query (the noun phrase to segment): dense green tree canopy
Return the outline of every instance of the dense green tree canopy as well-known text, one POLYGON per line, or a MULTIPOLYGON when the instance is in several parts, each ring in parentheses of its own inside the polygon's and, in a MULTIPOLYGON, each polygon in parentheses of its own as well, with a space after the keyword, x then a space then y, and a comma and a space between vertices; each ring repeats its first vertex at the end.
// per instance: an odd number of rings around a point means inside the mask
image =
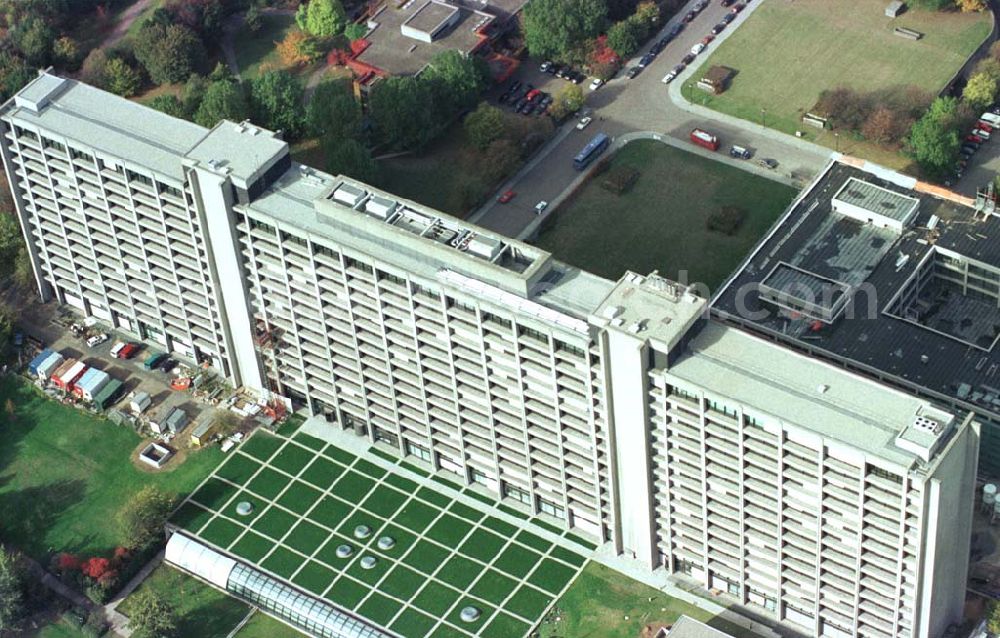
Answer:
POLYGON ((302 30, 316 37, 330 37, 343 31, 347 23, 346 13, 340 0, 310 0, 306 3, 300 4, 296 16, 296 22, 302 30))
POLYGON ((589 39, 599 35, 605 26, 607 18, 607 6, 603 0, 532 0, 523 8, 525 40, 530 53, 535 56, 560 58, 589 39))
POLYGON ((327 171, 335 175, 345 175, 369 183, 376 182, 378 175, 378 167, 370 152, 359 140, 330 137, 323 138, 323 149, 327 164, 327 171))
POLYGON ((958 156, 961 143, 959 128, 961 121, 958 102, 954 97, 936 98, 926 114, 912 126, 908 142, 908 152, 928 176, 939 178, 947 174, 953 166, 958 156))
POLYGON ((135 55, 145 68, 153 82, 157 84, 184 82, 205 57, 205 52, 200 39, 190 28, 177 24, 165 25, 152 21, 147 21, 140 30, 135 42, 135 55))
POLYGON ((129 627, 134 638, 174 638, 178 636, 177 629, 177 616, 176 611, 170 603, 151 589, 140 589, 130 597, 129 627))
POLYGON ((247 119, 250 115, 250 109, 242 85, 232 80, 221 80, 209 84, 194 115, 194 121, 202 126, 211 127, 223 119, 227 119, 238 122, 247 119))
POLYGON ((378 83, 373 87, 370 98, 370 116, 374 123, 378 139, 383 143, 393 148, 412 149, 421 147, 430 139, 434 132, 437 120, 434 113, 433 96, 427 83, 412 77, 391 77, 378 83))
POLYGON ((23 614, 23 585, 20 570, 14 556, 0 547, 0 632, 12 631, 23 614))
POLYGON ((349 82, 343 81, 326 81, 316 87, 306 109, 306 120, 310 133, 318 137, 329 136, 336 138, 347 139, 357 137, 361 131, 362 113, 360 104, 354 95, 349 82))
POLYGON ((479 58, 465 55, 455 50, 448 50, 437 54, 432 58, 420 77, 421 81, 430 83, 435 97, 435 102, 444 113, 451 114, 475 105, 487 83, 487 74, 479 58))
POLYGON ((505 134, 503 114, 500 109, 482 101, 476 110, 466 116, 463 124, 465 132, 471 142, 476 145, 479 149, 484 150, 494 141, 501 138, 505 134))
POLYGON ((280 130, 285 132, 289 138, 296 139, 302 134, 304 127, 304 116, 302 103, 303 88, 299 80, 286 71, 276 70, 259 75, 250 82, 249 90, 252 118, 257 124, 276 131, 280 130))

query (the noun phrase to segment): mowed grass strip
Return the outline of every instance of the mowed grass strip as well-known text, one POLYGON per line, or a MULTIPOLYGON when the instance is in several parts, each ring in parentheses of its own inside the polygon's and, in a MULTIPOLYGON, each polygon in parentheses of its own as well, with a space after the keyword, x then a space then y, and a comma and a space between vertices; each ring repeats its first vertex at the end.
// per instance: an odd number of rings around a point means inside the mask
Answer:
POLYGON ((549 594, 540 590, 527 585, 522 585, 504 605, 504 609, 512 613, 527 619, 535 619, 540 618, 547 607, 553 602, 554 598, 549 594))
MULTIPOLYGON (((685 85, 685 92, 694 101, 760 125, 763 108, 765 125, 790 133, 803 128, 800 117, 813 108, 822 90, 845 86, 864 91, 910 84, 936 95, 990 33, 989 14, 921 10, 912 6, 894 20, 884 18, 884 0, 797 0, 793 2, 765 2, 756 7, 751 16, 713 51, 691 78, 702 78, 711 66, 722 65, 738 71, 727 90, 716 97, 685 85), (893 27, 907 27, 925 34, 920 40, 913 41, 893 35, 893 27)), ((805 126, 808 134, 815 130, 805 126)))
POLYGON ((325 596, 329 601, 353 611, 370 590, 368 586, 358 582, 347 576, 340 576, 333 584, 327 592, 325 596))
POLYGON ((386 594, 393 596, 402 600, 409 600, 427 581, 427 577, 401 564, 397 564, 393 568, 379 585, 379 589, 386 594))
POLYGON ((275 546, 275 542, 256 533, 251 530, 246 532, 230 549, 231 552, 245 559, 251 563, 258 563, 275 546))
POLYGON ((516 544, 510 544, 497 559, 494 564, 494 568, 517 578, 523 578, 535 567, 541 558, 541 554, 516 544))
POLYGON ((223 518, 215 518, 198 534, 201 538, 223 549, 227 549, 240 535, 246 528, 223 518))
POLYGON ((276 497, 283 491, 290 481, 288 477, 266 467, 249 482, 247 488, 261 497, 268 500, 272 500, 276 497))
POLYGON ((309 555, 313 554, 330 536, 329 532, 305 520, 298 523, 284 540, 283 543, 296 550, 304 554, 309 555))
POLYGON ((426 537, 436 541, 448 547, 457 547, 466 536, 472 528, 473 525, 464 520, 448 514, 443 514, 425 533, 426 537))
POLYGON ((211 478, 200 488, 193 495, 192 500, 205 507, 216 511, 221 510, 226 504, 239 490, 239 488, 216 478, 211 478))
POLYGON ((531 627, 529 625, 501 611, 494 616, 480 634, 481 638, 510 638, 525 636, 531 627))
POLYGON ((377 625, 383 626, 388 624, 392 620, 402 607, 402 603, 393 600, 377 592, 373 592, 357 609, 357 613, 367 618, 372 621, 377 625))
POLYGON ((294 481, 282 495, 278 500, 279 504, 288 509, 299 514, 303 514, 313 507, 316 503, 320 501, 323 495, 320 491, 300 481, 294 481))
POLYGON ((192 533, 197 533, 212 517, 212 512, 188 500, 172 515, 170 522, 192 533))
POLYGON ((424 638, 437 622, 435 619, 412 608, 407 608, 397 617, 390 627, 390 629, 406 638, 424 638))
POLYGON ((507 542, 507 540, 491 532, 480 528, 473 531, 460 547, 459 552, 464 555, 477 559, 485 563, 489 563, 496 557, 507 542))
POLYGON ((552 594, 559 594, 563 589, 576 575, 578 570, 572 568, 550 559, 545 558, 531 574, 528 578, 528 583, 548 592, 552 594))
POLYGON ((240 451, 260 461, 266 461, 271 458, 274 454, 285 442, 284 440, 262 431, 258 430, 239 448, 240 451))
POLYGON ((318 457, 312 462, 300 476, 301 479, 323 490, 327 489, 334 484, 337 479, 343 474, 344 469, 341 465, 322 457, 318 457))
POLYGON ((325 566, 310 560, 292 579, 292 582, 306 589, 315 595, 320 596, 327 590, 337 577, 337 573, 325 566))
POLYGON ((369 495, 366 500, 362 502, 361 507, 366 510, 383 517, 389 517, 396 513, 403 504, 408 498, 408 496, 394 489, 384 486, 378 486, 369 495))
POLYGON ((493 569, 487 569, 482 572, 482 574, 469 591, 470 594, 482 599, 498 605, 515 592, 518 585, 517 581, 493 569))
MULTIPOLYGON (((550 218, 534 243, 559 259, 606 278, 617 280, 628 270, 646 274, 655 270, 669 279, 705 284, 712 292, 738 264, 795 197, 796 191, 791 187, 653 140, 637 140, 627 144, 611 158, 611 169, 624 168, 639 171, 639 178, 627 193, 619 195, 602 188, 600 175, 588 181, 550 218), (706 220, 725 207, 736 207, 745 211, 745 219, 732 236, 706 229, 706 220)), ((501 510, 520 517, 526 516, 504 505, 501 510)))
POLYGON ((289 579, 296 570, 307 560, 284 547, 279 546, 261 563, 261 567, 285 579, 289 579))
POLYGON ((315 456, 315 452, 306 448, 293 444, 286 444, 282 450, 269 461, 270 465, 295 477, 306 465, 312 461, 315 456))
POLYGON ((234 453, 222 466, 218 468, 215 474, 218 478, 226 479, 236 484, 241 485, 245 484, 261 466, 259 462, 241 453, 234 453))

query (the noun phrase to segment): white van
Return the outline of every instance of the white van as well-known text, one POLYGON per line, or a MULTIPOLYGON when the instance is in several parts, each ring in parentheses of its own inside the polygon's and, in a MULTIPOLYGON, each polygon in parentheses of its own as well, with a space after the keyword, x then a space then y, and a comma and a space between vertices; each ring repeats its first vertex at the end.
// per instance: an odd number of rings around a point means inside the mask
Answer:
POLYGON ((980 117, 980 119, 989 123, 995 126, 1000 126, 1000 115, 995 114, 991 112, 984 112, 980 117))

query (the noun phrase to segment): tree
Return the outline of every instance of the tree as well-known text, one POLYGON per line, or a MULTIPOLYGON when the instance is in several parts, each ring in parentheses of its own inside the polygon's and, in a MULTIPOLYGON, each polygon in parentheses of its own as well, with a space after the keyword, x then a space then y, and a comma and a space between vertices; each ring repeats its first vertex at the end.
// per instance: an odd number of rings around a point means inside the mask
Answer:
POLYGON ((244 24, 250 32, 256 34, 262 29, 262 15, 259 7, 255 2, 248 8, 244 16, 244 24))
POLYGON ((142 75, 123 59, 117 57, 109 60, 104 69, 104 84, 106 89, 111 92, 123 97, 130 97, 138 93, 142 86, 142 75))
POLYGON ((358 23, 351 23, 345 27, 344 34, 347 39, 352 42, 364 38, 368 32, 368 28, 366 25, 358 23))
POLYGON ((521 156, 517 144, 508 139, 499 139, 492 142, 485 151, 483 164, 486 170, 485 178, 490 182, 497 183, 512 173, 520 164, 521 156))
POLYGON ((379 141, 391 147, 401 149, 414 149, 423 146, 433 135, 436 123, 433 113, 433 97, 426 83, 412 77, 404 77, 394 76, 376 84, 371 91, 369 110, 379 141))
POLYGON ((345 175, 364 182, 370 183, 376 181, 378 176, 378 167, 370 152, 360 141, 353 139, 334 138, 329 136, 323 138, 322 143, 325 157, 327 171, 335 175, 345 175))
POLYGON ((347 23, 346 13, 340 0, 309 0, 309 2, 300 4, 295 16, 296 22, 300 29, 316 37, 324 38, 336 35, 343 31, 347 23))
POLYGON ((998 88, 997 79, 993 77, 987 72, 980 72, 972 75, 969 79, 963 91, 962 98, 974 109, 981 110, 991 105, 996 97, 998 88))
POLYGON ((203 99, 208 87, 209 83, 203 76, 196 74, 192 74, 186 83, 180 97, 180 101, 182 102, 186 119, 193 119, 194 115, 197 111, 203 99))
POLYGON ((96 48, 91 50, 82 63, 81 72, 81 78, 84 82, 95 86, 102 87, 106 86, 106 68, 109 58, 105 50, 101 48, 96 48))
POLYGON ((953 166, 958 156, 961 141, 959 131, 958 101, 953 97, 936 98, 927 113, 913 125, 908 141, 908 153, 928 176, 940 178, 953 166))
POLYGON ((628 57, 635 53, 639 48, 641 44, 642 30, 639 24, 630 18, 613 24, 608 30, 607 37, 607 44, 614 50, 616 54, 624 58, 628 57))
POLYGON ((35 74, 22 58, 8 51, 0 51, 0 102, 7 100, 35 77, 35 74))
POLYGON ((303 90, 301 83, 293 76, 284 70, 266 72, 250 81, 249 93, 252 116, 255 122, 269 129, 285 131, 290 138, 295 139, 302 134, 304 126, 304 116, 302 104, 303 90))
POLYGON ((64 35, 54 42, 52 54, 55 60, 60 66, 68 70, 74 70, 80 65, 80 53, 78 43, 72 38, 64 35))
POLYGON ((985 10, 987 8, 987 4, 986 0, 956 0, 956 4, 961 11, 966 12, 976 12, 985 10))
POLYGON ((485 150, 491 143, 504 135, 504 121, 503 114, 500 109, 482 101, 475 111, 466 116, 463 125, 464 130, 471 142, 481 150, 485 150))
POLYGON ((10 33, 11 41, 29 63, 35 66, 45 66, 49 61, 53 42, 56 38, 55 32, 42 18, 33 15, 26 18, 15 26, 10 33))
POLYGON ((566 84, 558 91, 554 97, 550 112, 555 120, 560 120, 565 117, 578 111, 583 106, 584 98, 582 89, 579 85, 573 84, 566 84))
POLYGON ((235 121, 242 121, 248 118, 250 114, 249 106, 242 85, 229 79, 210 83, 206 89, 203 97, 194 115, 194 122, 206 127, 212 127, 223 119, 235 121))
POLYGON ((135 55, 145 68, 154 83, 159 84, 181 82, 187 79, 200 61, 205 58, 205 52, 200 39, 190 28, 179 24, 163 25, 154 22, 146 21, 135 40, 135 55))
POLYGON ((18 222, 13 214, 5 212, 0 212, 0 279, 5 279, 14 274, 18 252, 24 248, 25 244, 18 222))
POLYGON ((15 257, 14 278, 15 285, 21 288, 29 288, 34 282, 34 274, 26 246, 21 246, 15 257))
POLYGON ((177 634, 177 616, 175 608, 167 601, 150 589, 144 588, 139 590, 131 596, 130 603, 129 626, 135 638, 174 638, 177 634))
POLYGON ((172 0, 165 6, 166 20, 159 20, 167 24, 177 24, 185 26, 195 32, 205 42, 213 41, 221 35, 226 6, 234 4, 217 0, 172 0))
POLYGON ((356 138, 361 132, 362 113, 361 106, 355 97, 349 82, 341 81, 326 81, 317 86, 306 108, 306 121, 309 131, 316 137, 326 136, 344 139, 356 138))
POLYGON ((314 40, 301 30, 291 30, 286 35, 284 39, 276 45, 276 50, 282 63, 288 66, 300 66, 308 63, 319 56, 319 50, 314 40))
POLYGON ((185 119, 188 115, 181 100, 177 96, 170 94, 163 94, 155 97, 147 103, 148 106, 171 116, 185 119))
POLYGON ((136 549, 142 549, 147 547, 163 536, 163 527, 173 506, 173 499, 154 486, 147 486, 130 497, 118 512, 117 519, 124 545, 129 548, 136 549))
POLYGON ((986 617, 987 619, 987 624, 986 628, 989 633, 995 635, 1000 633, 1000 601, 994 600, 990 600, 988 604, 986 617))
POLYGON ((23 579, 21 571, 15 556, 0 547, 0 632, 12 631, 24 612, 23 590, 23 579))
POLYGON ((867 140, 877 143, 882 144, 893 141, 896 130, 895 123, 896 119, 896 115, 894 111, 884 106, 875 109, 862 126, 861 133, 867 140))
POLYGON ((449 49, 435 55, 421 75, 420 81, 430 84, 435 100, 442 112, 450 114, 455 113, 463 109, 470 108, 478 102, 481 93, 486 85, 486 74, 478 58, 467 56, 454 49, 449 49))
POLYGON ((526 44, 532 55, 539 57, 560 57, 565 55, 572 49, 581 45, 587 40, 596 36, 604 29, 607 15, 607 7, 603 0, 533 0, 524 7, 523 26, 526 44))

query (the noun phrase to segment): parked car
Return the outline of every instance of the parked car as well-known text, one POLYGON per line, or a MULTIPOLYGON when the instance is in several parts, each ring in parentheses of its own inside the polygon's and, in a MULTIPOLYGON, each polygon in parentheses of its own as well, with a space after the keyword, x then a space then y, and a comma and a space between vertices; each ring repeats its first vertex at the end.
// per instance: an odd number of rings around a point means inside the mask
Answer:
POLYGON ((690 63, 694 61, 695 57, 696 57, 695 54, 689 53, 687 53, 681 60, 682 64, 686 65, 690 65, 690 63))
POLYGON ((605 82, 600 78, 594 78, 589 85, 589 89, 592 91, 596 90, 602 86, 605 82))
POLYGON ((540 66, 539 70, 544 73, 548 73, 553 66, 553 62, 546 59, 540 66))
POLYGON ((721 23, 723 23, 727 25, 731 23, 736 17, 736 13, 732 13, 727 14, 722 18, 721 23))
POLYGON ((516 192, 513 190, 507 190, 500 195, 497 199, 498 203, 504 204, 508 203, 516 196, 516 192))
POLYGON ((586 75, 578 71, 574 71, 570 79, 573 83, 578 85, 582 83, 582 82, 586 80, 586 75))
POLYGON ((661 82, 668 84, 674 80, 677 76, 677 73, 672 70, 662 78, 661 82))
POLYGON ((511 93, 504 93, 499 96, 497 100, 498 104, 505 104, 509 101, 511 97, 511 93))
POLYGON ((165 353, 160 352, 158 353, 154 353, 147 357, 142 366, 147 370, 153 370, 158 368, 169 356, 165 353))
POLYGON ((671 38, 676 38, 684 29, 686 25, 682 22, 681 22, 674 25, 669 33, 671 38))
POLYGON ((708 0, 699 0, 692 8, 693 11, 700 12, 705 9, 708 5, 708 0))
POLYGON ((959 150, 964 154, 969 154, 970 156, 978 150, 978 146, 976 146, 969 144, 963 144, 959 150))
POLYGON ((555 65, 553 73, 557 78, 563 79, 566 77, 566 73, 569 71, 569 66, 555 65))
POLYGON ((159 371, 166 373, 170 373, 173 369, 177 367, 178 363, 176 360, 168 357, 165 357, 162 361, 158 367, 159 371))
POLYGON ((772 170, 777 168, 779 164, 776 160, 769 158, 765 158, 758 161, 758 164, 763 167, 772 170))
POLYGON ((99 333, 89 337, 86 342, 89 347, 95 347, 99 345, 104 343, 109 340, 109 336, 105 333, 99 333))
POLYGON ((593 117, 588 116, 581 119, 576 126, 577 130, 582 130, 586 128, 593 121, 593 117))
POLYGON ((714 35, 710 34, 704 37, 700 42, 706 46, 712 42, 715 38, 714 35))
POLYGON ((626 75, 630 79, 634 78, 642 71, 642 67, 636 66, 631 68, 630 68, 626 75))
POLYGON ((731 12, 734 15, 739 13, 745 8, 745 4, 736 4, 736 5, 732 7, 731 12))
POLYGON ((729 7, 735 3, 735 0, 721 0, 721 6, 725 7, 729 7))
POLYGON ((719 23, 712 27, 710 32, 713 36, 721 33, 725 29, 726 25, 725 23, 719 23))
POLYGON ((538 89, 533 89, 527 93, 525 97, 529 101, 534 101, 542 92, 538 89))
POLYGON ((990 131, 982 128, 978 128, 973 131, 974 135, 980 138, 984 141, 988 141, 990 139, 991 135, 990 131))
POLYGON ((663 45, 659 42, 654 43, 650 50, 649 54, 657 55, 662 52, 665 45, 663 45))
POLYGON ((690 52, 692 56, 696 56, 702 52, 706 47, 705 43, 699 42, 691 48, 690 52))
POLYGON ((523 85, 521 81, 517 80, 513 80, 510 86, 509 90, 512 94, 522 88, 523 85))
POLYGON ((679 75, 686 68, 686 64, 682 63, 676 65, 672 69, 674 73, 679 75))
POLYGON ((127 342, 117 342, 111 347, 110 351, 110 355, 114 358, 118 358, 122 350, 128 345, 127 342))
POLYGON ((117 353, 116 357, 120 359, 131 359, 139 350, 139 345, 134 343, 128 343, 117 353))
POLYGON ((753 153, 748 149, 744 147, 736 145, 732 145, 730 149, 730 155, 735 158, 747 160, 751 159, 753 153))
POLYGON ((542 200, 536 204, 534 209, 537 215, 539 215, 548 207, 548 201, 542 200))
POLYGON ((641 58, 638 64, 639 68, 644 68, 652 63, 655 59, 655 55, 647 54, 641 58))
POLYGON ((689 11, 683 18, 683 22, 685 23, 689 23, 696 17, 696 13, 693 11, 689 11))
POLYGON ((660 46, 661 50, 667 46, 673 39, 674 36, 670 33, 669 33, 659 40, 657 44, 660 46))
POLYGON ((983 138, 980 137, 973 132, 968 135, 965 139, 965 142, 970 143, 977 145, 981 144, 983 142, 983 138))

